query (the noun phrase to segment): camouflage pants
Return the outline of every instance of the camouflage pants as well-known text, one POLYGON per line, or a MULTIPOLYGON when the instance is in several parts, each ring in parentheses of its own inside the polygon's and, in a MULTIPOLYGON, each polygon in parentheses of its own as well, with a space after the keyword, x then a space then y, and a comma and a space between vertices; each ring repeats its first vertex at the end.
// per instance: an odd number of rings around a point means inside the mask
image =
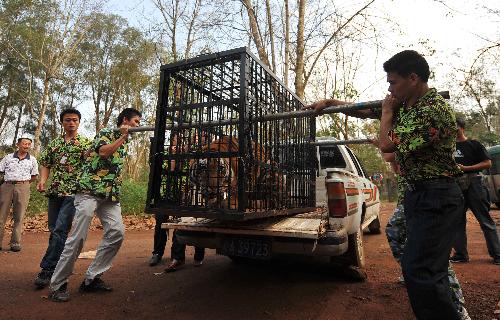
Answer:
MULTIPOLYGON (((401 259, 403 255, 406 238, 406 218, 405 218, 403 205, 398 205, 389 220, 386 226, 386 234, 390 248, 394 257, 399 264, 401 264, 401 259)), ((452 295, 452 299, 459 311, 461 310, 465 302, 461 287, 450 262, 448 269, 448 278, 452 295)))

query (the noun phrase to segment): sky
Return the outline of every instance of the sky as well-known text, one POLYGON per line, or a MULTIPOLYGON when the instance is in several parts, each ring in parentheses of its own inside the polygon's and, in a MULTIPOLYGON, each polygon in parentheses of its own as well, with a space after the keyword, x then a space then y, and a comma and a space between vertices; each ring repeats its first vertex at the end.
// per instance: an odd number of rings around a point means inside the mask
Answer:
MULTIPOLYGON (((375 52, 365 52, 361 67, 356 76, 354 85, 361 93, 358 101, 368 101, 383 98, 387 91, 387 85, 384 73, 382 69, 382 63, 394 54, 404 49, 414 49, 426 55, 426 48, 418 44, 422 40, 427 41, 427 47, 431 47, 436 52, 431 56, 426 57, 435 75, 435 79, 430 81, 430 85, 435 87, 439 90, 449 90, 446 81, 456 68, 467 68, 478 53, 479 49, 489 45, 488 39, 497 39, 500 32, 500 15, 496 16, 496 21, 485 15, 484 6, 500 11, 500 1, 485 0, 479 1, 448 0, 443 2, 435 0, 376 0, 373 5, 375 12, 388 14, 400 27, 396 30, 388 30, 384 34, 382 46, 375 52)), ((108 0, 105 11, 123 16, 135 27, 144 28, 157 17, 161 21, 159 13, 150 0, 108 0)), ((335 0, 335 4, 339 7, 346 7, 354 10, 362 6, 368 0, 335 0)), ((84 119, 93 117, 91 107, 88 111, 84 110, 84 119)), ((221 50, 233 49, 231 47, 223 48, 221 50)))
MULTIPOLYGON (((466 67, 477 54, 479 49, 489 43, 484 39, 497 39, 500 32, 500 21, 486 19, 484 6, 500 11, 500 1, 496 0, 469 1, 457 0, 436 1, 432 0, 377 0, 371 5, 379 12, 385 12, 399 25, 403 35, 396 31, 385 34, 383 49, 375 53, 365 55, 370 58, 370 63, 365 64, 357 77, 358 86, 363 93, 360 98, 370 100, 376 98, 386 91, 385 77, 381 67, 383 62, 397 52, 407 48, 413 48, 420 51, 422 47, 417 45, 419 41, 428 39, 428 45, 437 51, 428 60, 431 67, 435 69, 437 83, 443 83, 446 75, 455 67, 466 67), (378 57, 376 62, 373 58, 373 54, 378 57)), ((144 26, 146 20, 159 14, 150 0, 110 0, 107 5, 106 10, 120 15, 128 19, 131 24, 138 27, 144 26)), ((365 0, 339 0, 334 3, 340 7, 345 6, 354 10, 366 2, 365 0)))

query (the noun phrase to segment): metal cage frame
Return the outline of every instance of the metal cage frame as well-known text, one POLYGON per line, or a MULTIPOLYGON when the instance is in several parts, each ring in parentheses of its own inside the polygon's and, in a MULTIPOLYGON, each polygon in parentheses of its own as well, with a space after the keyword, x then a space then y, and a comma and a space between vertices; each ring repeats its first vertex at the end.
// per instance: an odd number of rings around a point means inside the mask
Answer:
POLYGON ((150 154, 150 173, 146 209, 148 213, 160 212, 168 215, 213 218, 227 220, 244 220, 313 211, 315 204, 316 157, 311 141, 315 141, 315 117, 308 117, 268 120, 261 119, 266 115, 299 111, 304 105, 300 98, 292 92, 257 58, 245 47, 201 56, 161 66, 161 71, 155 127, 150 154))

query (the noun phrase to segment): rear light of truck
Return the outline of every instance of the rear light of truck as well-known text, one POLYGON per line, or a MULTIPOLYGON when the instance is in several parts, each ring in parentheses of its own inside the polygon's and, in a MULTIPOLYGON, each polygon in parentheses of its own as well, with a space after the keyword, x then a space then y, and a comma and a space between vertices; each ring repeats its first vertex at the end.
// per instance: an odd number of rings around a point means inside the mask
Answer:
POLYGON ((326 182, 326 187, 328 200, 328 204, 329 216, 335 218, 341 218, 347 216, 347 206, 346 195, 343 182, 326 182))

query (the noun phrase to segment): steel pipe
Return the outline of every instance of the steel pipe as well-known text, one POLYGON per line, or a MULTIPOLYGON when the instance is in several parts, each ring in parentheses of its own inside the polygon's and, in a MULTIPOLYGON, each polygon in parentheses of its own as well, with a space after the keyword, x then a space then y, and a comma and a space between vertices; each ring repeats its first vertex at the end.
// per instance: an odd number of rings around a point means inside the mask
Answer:
MULTIPOLYGON (((253 118, 254 121, 261 122, 277 120, 298 118, 307 117, 315 117, 320 115, 368 109, 375 108, 381 108, 382 104, 382 100, 373 100, 375 101, 362 102, 336 106, 328 107, 318 112, 314 110, 302 110, 265 115, 260 117, 253 118)), ((231 119, 228 119, 216 121, 209 121, 198 123, 192 123, 174 124, 166 125, 166 130, 177 129, 184 129, 210 127, 231 125, 235 125, 239 123, 239 119, 235 118, 231 119)), ((129 132, 137 132, 154 131, 154 126, 145 126, 141 127, 129 128, 129 132)), ((449 91, 438 92, 444 99, 449 99, 449 91)))

